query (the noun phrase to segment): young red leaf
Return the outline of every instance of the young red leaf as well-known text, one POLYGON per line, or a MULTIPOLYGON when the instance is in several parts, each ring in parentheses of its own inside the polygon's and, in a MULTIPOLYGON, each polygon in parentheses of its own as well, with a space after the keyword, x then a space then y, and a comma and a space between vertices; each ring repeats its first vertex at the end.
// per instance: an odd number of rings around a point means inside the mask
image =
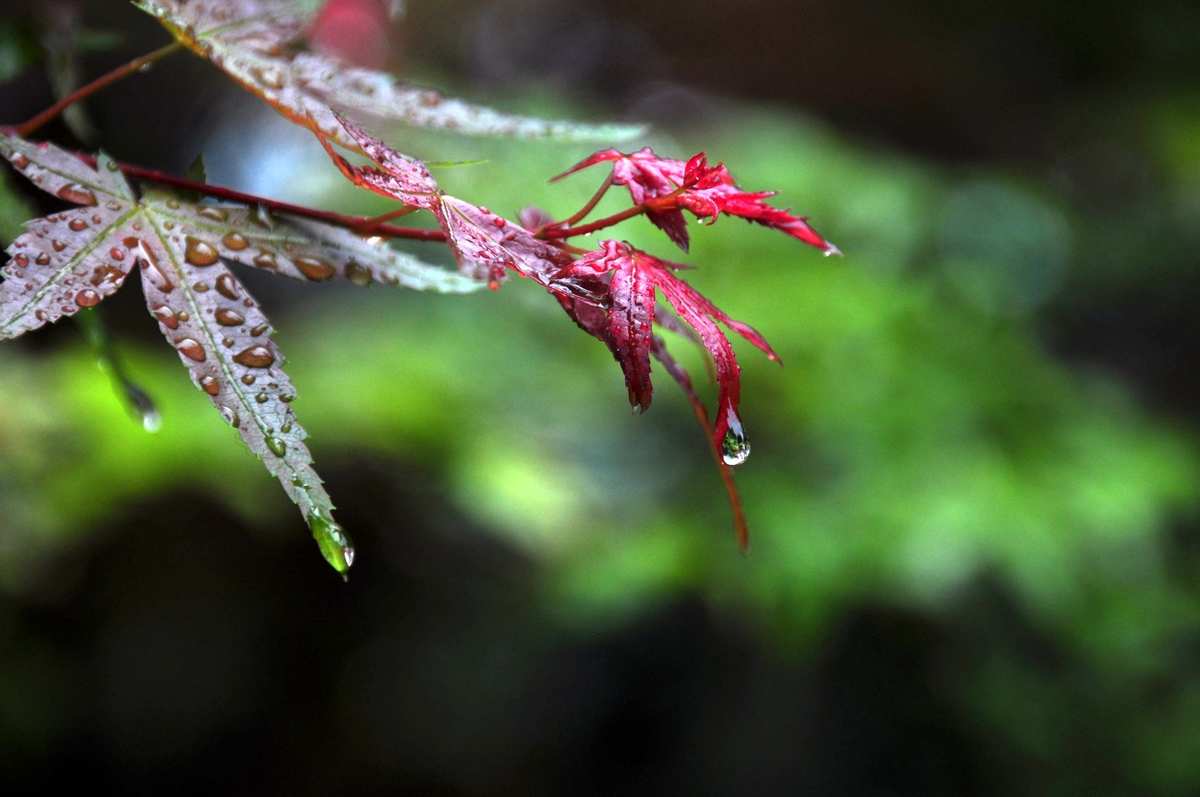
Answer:
POLYGON ((648 147, 627 155, 612 148, 598 151, 555 178, 559 179, 599 163, 612 162, 612 183, 626 186, 635 205, 647 205, 647 217, 685 251, 688 247, 686 223, 680 210, 687 210, 698 218, 714 221, 721 214, 740 217, 778 230, 822 250, 827 255, 840 254, 840 250, 814 230, 804 218, 765 203, 775 192, 747 192, 739 188, 723 164, 708 165, 704 153, 699 153, 686 162, 659 156, 648 147))
POLYGON ((731 345, 717 323, 723 323, 744 337, 774 360, 780 359, 758 332, 748 325, 732 319, 673 273, 679 265, 658 259, 627 244, 610 240, 602 243, 600 249, 581 258, 559 273, 560 278, 589 274, 612 273, 608 305, 608 340, 625 372, 632 403, 643 408, 649 404, 649 378, 645 377, 646 387, 642 389, 642 362, 649 350, 649 320, 656 315, 653 290, 640 290, 635 294, 627 286, 639 285, 641 279, 660 290, 682 320, 694 330, 711 356, 716 367, 719 392, 714 437, 720 446, 726 464, 741 464, 749 454, 749 445, 737 411, 740 403, 740 366, 731 345), (613 334, 614 330, 641 329, 641 319, 646 318, 646 338, 640 334, 621 337, 613 334), (626 291, 628 298, 618 301, 617 290, 626 291))

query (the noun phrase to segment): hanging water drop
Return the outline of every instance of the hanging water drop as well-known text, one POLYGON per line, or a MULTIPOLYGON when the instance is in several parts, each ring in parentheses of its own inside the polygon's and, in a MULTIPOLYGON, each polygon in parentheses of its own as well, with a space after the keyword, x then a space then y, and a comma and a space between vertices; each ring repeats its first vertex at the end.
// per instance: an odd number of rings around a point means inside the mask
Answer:
POLYGON ((314 512, 308 515, 306 519, 323 557, 344 579, 348 581, 348 572, 354 561, 355 552, 350 540, 341 527, 331 519, 314 512))
POLYGON ((735 466, 743 464, 748 458, 751 452, 751 447, 743 428, 740 419, 732 409, 728 409, 726 417, 728 422, 728 427, 721 442, 722 458, 726 465, 735 466))

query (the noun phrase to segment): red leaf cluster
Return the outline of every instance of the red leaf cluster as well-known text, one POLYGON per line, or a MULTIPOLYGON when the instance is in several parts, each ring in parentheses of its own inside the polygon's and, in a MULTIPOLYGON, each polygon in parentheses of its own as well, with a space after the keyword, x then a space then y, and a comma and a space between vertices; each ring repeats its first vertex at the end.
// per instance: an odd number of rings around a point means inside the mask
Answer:
POLYGON ((610 185, 626 185, 637 208, 685 250, 690 242, 683 210, 711 223, 721 214, 736 216, 779 230, 833 255, 839 251, 800 218, 766 203, 772 192, 748 192, 739 188, 723 164, 709 165, 703 152, 686 162, 658 157, 649 147, 628 155, 609 148, 593 154, 560 177, 602 162, 612 162, 612 172, 591 204, 567 222, 556 222, 537 208, 525 209, 519 225, 459 198, 445 195, 423 163, 398 153, 351 122, 339 117, 346 133, 376 166, 353 166, 325 138, 322 142, 338 167, 355 184, 434 214, 461 270, 496 287, 509 270, 538 283, 553 295, 576 325, 607 345, 623 371, 631 405, 644 412, 652 401, 651 356, 657 359, 688 396, 699 422, 706 430, 732 505, 740 544, 746 545, 746 528, 729 466, 742 463, 751 451, 740 416, 740 366, 723 326, 739 334, 777 363, 780 359, 762 336, 750 326, 730 317, 674 273, 685 266, 655 257, 622 241, 606 240, 590 253, 565 244, 566 237, 605 227, 636 214, 630 211, 574 229, 569 225, 590 211, 610 185), (715 366, 718 395, 716 416, 711 422, 684 369, 675 362, 653 330, 654 323, 689 337, 705 347, 715 366), (657 305, 660 292, 676 315, 657 305))
POLYGON ((836 246, 825 239, 808 224, 806 219, 770 205, 765 200, 774 196, 775 192, 747 192, 739 187, 723 163, 709 166, 705 153, 698 153, 686 162, 658 156, 651 148, 647 147, 627 155, 614 149, 600 150, 555 178, 559 179, 602 162, 612 162, 612 170, 609 180, 612 184, 626 186, 635 204, 646 206, 648 218, 686 252, 690 246, 683 209, 712 224, 720 214, 738 217, 776 229, 819 249, 828 255, 841 254, 836 246))

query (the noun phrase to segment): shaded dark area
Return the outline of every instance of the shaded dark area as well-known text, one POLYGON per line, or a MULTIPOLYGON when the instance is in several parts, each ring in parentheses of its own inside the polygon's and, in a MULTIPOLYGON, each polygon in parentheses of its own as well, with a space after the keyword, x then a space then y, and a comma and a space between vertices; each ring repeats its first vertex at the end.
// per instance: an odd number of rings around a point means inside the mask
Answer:
MULTIPOLYGON (((333 468, 332 488, 373 511, 345 511, 363 545, 376 551, 345 589, 328 589, 328 574, 307 549, 286 543, 292 529, 246 528, 203 496, 177 495, 127 509, 88 554, 60 560, 45 592, 28 596, 5 610, 5 703, 25 708, 4 727, 6 790, 40 794, 85 780, 97 791, 127 793, 193 792, 314 794, 381 790, 399 794, 770 794, 801 793, 892 794, 1132 793, 1127 751, 1102 729, 1127 722, 1182 683, 1160 682, 1138 700, 1114 705, 1100 674, 1066 654, 1019 606, 1003 584, 983 576, 939 618, 870 602, 849 608, 810 655, 783 654, 749 631, 746 619, 686 599, 657 606, 626 626, 592 630, 563 625, 539 603, 530 562, 454 517, 454 508, 429 499, 429 482, 410 461, 333 468), (1059 732, 1049 750, 981 723, 977 703, 999 666, 1020 668, 1029 691, 1011 696, 1029 734, 1059 732), (1054 691, 1058 716, 1041 718, 1038 694, 1054 691), (408 487, 398 495, 388 471, 406 472, 408 487), (1062 759, 1091 762, 1085 767, 1062 767, 1062 759)), ((1196 665, 1195 638, 1179 655, 1196 665)))

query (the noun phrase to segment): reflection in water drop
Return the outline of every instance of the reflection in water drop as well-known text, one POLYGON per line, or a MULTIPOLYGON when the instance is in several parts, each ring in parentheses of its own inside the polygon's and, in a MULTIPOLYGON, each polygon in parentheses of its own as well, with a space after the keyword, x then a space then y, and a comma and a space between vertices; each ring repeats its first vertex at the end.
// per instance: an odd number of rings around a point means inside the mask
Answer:
POLYGON ((306 519, 323 557, 344 579, 348 580, 348 572, 354 561, 355 552, 350 540, 341 527, 331 519, 314 512, 308 515, 306 519))
POLYGON ((721 445, 722 459, 727 465, 734 466, 743 464, 748 458, 751 452, 751 447, 739 418, 731 407, 727 412, 726 418, 728 422, 728 427, 722 440, 721 445))

